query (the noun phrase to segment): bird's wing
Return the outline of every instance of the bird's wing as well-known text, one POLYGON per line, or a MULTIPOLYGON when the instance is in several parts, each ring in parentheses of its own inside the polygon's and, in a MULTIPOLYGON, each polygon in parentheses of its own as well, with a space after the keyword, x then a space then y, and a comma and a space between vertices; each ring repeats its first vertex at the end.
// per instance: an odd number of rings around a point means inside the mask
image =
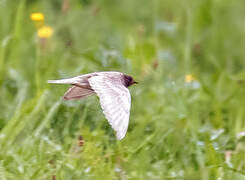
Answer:
POLYGON ((95 93, 94 92, 92 89, 88 89, 82 88, 76 86, 72 86, 72 87, 68 89, 68 90, 65 94, 63 98, 66 100, 78 99, 86 97, 95 93))
POLYGON ((117 139, 121 140, 125 135, 127 131, 129 120, 130 113, 131 99, 130 93, 128 89, 119 81, 114 81, 116 80, 109 77, 103 76, 94 76, 88 79, 88 80, 91 87, 96 93, 99 97, 101 106, 106 117, 113 129, 116 131, 117 139))

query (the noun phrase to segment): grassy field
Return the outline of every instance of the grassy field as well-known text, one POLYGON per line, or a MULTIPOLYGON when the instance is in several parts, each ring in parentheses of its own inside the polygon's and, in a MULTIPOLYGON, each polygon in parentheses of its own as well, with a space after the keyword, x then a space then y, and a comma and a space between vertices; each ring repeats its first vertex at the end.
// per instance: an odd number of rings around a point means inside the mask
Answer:
POLYGON ((230 180, 238 180, 245 179, 245 34, 245 0, 232 1, 224 0, 143 0, 139 1, 125 0, 51 0, 0 0, 0 180, 18 179, 29 180, 37 180, 116 179, 142 180, 141 179, 230 180), (63 85, 50 85, 46 83, 48 79, 60 79, 96 71, 108 71, 110 70, 120 71, 130 74, 140 83, 130 88, 132 96, 132 107, 128 133, 122 141, 117 141, 113 132, 103 114, 96 96, 79 101, 63 101, 61 97, 69 86, 63 85), (32 14, 38 12, 42 14, 32 14))

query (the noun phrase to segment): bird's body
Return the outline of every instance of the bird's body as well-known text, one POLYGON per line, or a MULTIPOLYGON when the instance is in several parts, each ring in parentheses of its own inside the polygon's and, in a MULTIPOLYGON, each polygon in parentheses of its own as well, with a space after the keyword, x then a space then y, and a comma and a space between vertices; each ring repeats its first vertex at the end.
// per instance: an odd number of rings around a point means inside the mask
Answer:
POLYGON ((93 73, 82 75, 67 79, 57 80, 49 80, 48 83, 63 84, 70 84, 73 86, 65 93, 64 98, 65 100, 80 99, 92 95, 97 94, 99 97, 101 106, 106 117, 112 127, 117 133, 117 138, 120 139, 124 138, 128 127, 129 118, 130 112, 131 100, 130 91, 126 88, 135 83, 132 77, 120 72, 97 72, 93 73))

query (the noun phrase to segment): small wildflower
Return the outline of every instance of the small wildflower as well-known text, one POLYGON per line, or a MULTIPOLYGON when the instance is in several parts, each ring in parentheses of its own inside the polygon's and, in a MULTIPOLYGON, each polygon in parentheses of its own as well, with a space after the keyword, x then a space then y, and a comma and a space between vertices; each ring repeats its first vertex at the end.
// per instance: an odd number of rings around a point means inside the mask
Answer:
POLYGON ((194 76, 190 74, 189 74, 185 76, 185 82, 188 83, 189 83, 195 80, 194 76))
POLYGON ((32 21, 44 21, 44 15, 41 13, 32 13, 30 17, 32 21))
POLYGON ((91 167, 89 167, 84 170, 85 173, 89 173, 91 169, 91 167))
POLYGON ((239 139, 245 136, 245 131, 243 131, 237 134, 237 138, 239 139))
POLYGON ((41 27, 38 31, 38 36, 41 38, 47 38, 51 37, 53 33, 53 29, 51 27, 47 26, 45 26, 41 27))
POLYGON ((189 87, 193 89, 197 89, 200 88, 200 84, 198 80, 191 74, 187 74, 185 77, 185 82, 187 87, 189 87))

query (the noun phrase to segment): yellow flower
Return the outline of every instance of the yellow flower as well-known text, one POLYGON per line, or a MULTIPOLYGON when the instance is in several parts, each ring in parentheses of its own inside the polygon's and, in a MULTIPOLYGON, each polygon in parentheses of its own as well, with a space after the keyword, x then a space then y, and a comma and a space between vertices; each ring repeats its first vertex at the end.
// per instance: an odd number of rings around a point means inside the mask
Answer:
POLYGON ((32 20, 33 21, 44 21, 44 15, 41 13, 32 13, 30 17, 32 20))
POLYGON ((38 28, 38 32, 37 32, 39 37, 42 38, 47 38, 51 37, 53 33, 53 29, 49 26, 45 26, 41 27, 39 30, 38 28))
POLYGON ((187 74, 185 77, 185 82, 188 83, 189 83, 195 80, 194 76, 190 74, 187 74))

